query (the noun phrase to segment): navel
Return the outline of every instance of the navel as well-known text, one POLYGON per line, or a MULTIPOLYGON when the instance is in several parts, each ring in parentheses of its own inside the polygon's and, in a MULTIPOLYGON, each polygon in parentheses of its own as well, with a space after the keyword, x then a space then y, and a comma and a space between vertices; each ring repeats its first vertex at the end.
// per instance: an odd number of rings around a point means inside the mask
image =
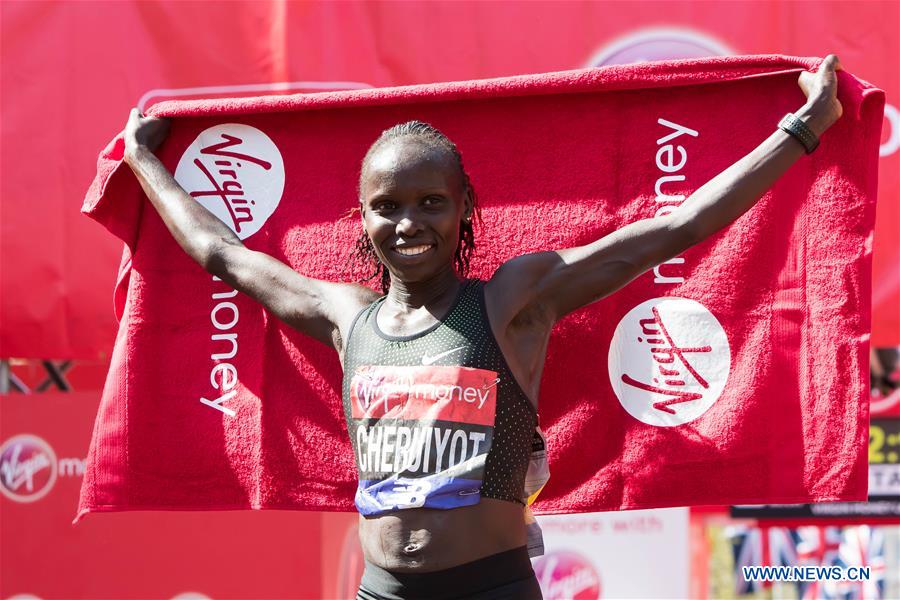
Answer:
POLYGON ((417 542, 411 542, 403 547, 402 551, 405 555, 410 556, 414 555, 419 552, 420 552, 424 545, 424 544, 417 542))

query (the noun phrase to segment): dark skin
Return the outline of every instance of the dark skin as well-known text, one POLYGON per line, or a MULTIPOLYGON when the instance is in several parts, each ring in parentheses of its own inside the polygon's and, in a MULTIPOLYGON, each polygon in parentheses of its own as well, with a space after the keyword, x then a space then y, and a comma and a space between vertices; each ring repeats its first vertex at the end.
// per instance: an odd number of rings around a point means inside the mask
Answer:
MULTIPOLYGON (((552 326, 568 313, 611 294, 647 270, 675 256, 724 227, 746 212, 804 152, 800 142, 778 129, 754 150, 700 188, 673 214, 634 222, 585 246, 518 256, 504 263, 485 285, 485 300, 491 326, 512 373, 535 407, 552 326)), ((390 275, 389 295, 378 315, 378 326, 389 334, 406 336, 422 331, 446 315, 461 283, 453 265, 461 221, 472 216, 473 198, 450 159, 414 138, 399 138, 375 152, 359 183, 362 224, 390 275)), ((306 277, 268 255, 247 249, 228 227, 191 198, 153 154, 168 132, 168 121, 141 115, 135 108, 125 129, 125 159, 180 246, 210 273, 253 298, 286 324, 335 348, 343 361, 344 345, 353 316, 380 296, 360 284, 328 282, 306 277)), ((366 559, 387 570, 418 572, 441 570, 526 544, 522 505, 483 497, 477 505, 450 510, 408 509, 373 518, 360 518, 360 539, 366 559)), ((801 73, 798 83, 808 101, 795 113, 819 136, 841 116, 835 71, 841 68, 836 56, 829 55, 816 73, 801 73)))

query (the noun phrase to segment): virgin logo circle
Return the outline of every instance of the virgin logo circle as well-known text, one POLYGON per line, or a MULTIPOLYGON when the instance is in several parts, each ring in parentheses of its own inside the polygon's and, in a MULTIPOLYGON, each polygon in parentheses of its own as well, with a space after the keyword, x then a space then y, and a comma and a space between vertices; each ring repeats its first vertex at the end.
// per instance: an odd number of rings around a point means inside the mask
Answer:
POLYGON ((547 554, 536 561, 534 565, 535 574, 539 582, 545 600, 598 600, 600 596, 600 580, 595 568, 589 560, 580 554, 572 551, 560 551, 547 554))
POLYGON ((631 32, 606 45, 590 59, 589 66, 602 66, 649 61, 707 57, 734 54, 732 50, 705 32, 690 29, 672 28, 651 28, 631 32))
POLYGON ((282 156, 274 142, 261 130, 247 125, 230 123, 215 126, 203 131, 184 152, 175 171, 175 179, 182 188, 225 223, 243 240, 257 232, 277 208, 284 190, 285 174, 282 156))
POLYGON ((715 403, 724 389, 730 370, 730 350, 726 334, 718 320, 700 302, 676 297, 663 297, 646 301, 630 310, 618 324, 610 344, 608 363, 610 381, 617 398, 628 413, 645 424, 656 426, 676 426, 698 419, 715 403))
POLYGON ((20 434, 6 440, 0 447, 0 492, 11 500, 24 503, 33 502, 43 497, 52 489, 57 477, 57 458, 51 446, 41 438, 30 434, 20 434))

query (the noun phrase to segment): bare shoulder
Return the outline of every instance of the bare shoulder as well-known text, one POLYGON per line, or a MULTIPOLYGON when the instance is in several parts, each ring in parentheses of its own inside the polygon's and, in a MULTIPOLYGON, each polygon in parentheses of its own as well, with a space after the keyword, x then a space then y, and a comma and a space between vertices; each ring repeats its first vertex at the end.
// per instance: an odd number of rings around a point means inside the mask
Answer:
POLYGON ((382 296, 373 289, 358 283, 323 281, 319 284, 323 287, 323 299, 331 305, 332 317, 335 323, 342 326, 346 323, 347 328, 358 312, 382 296))
POLYGON ((353 321, 360 312, 382 295, 366 286, 356 283, 344 283, 322 282, 328 291, 325 295, 328 302, 332 304, 332 321, 336 324, 334 344, 339 353, 343 353, 344 346, 343 342, 348 338, 353 321))
POLYGON ((485 286, 485 300, 492 323, 503 330, 516 321, 540 319, 541 307, 541 289, 548 273, 561 263, 560 256, 555 252, 540 252, 515 257, 502 264, 495 272, 485 286))
POLYGON ((548 275, 560 262, 560 256, 554 252, 543 252, 515 257, 500 266, 485 286, 485 304, 493 333, 515 378, 536 407, 541 375, 549 337, 555 320, 553 312, 544 300, 543 289, 548 275))

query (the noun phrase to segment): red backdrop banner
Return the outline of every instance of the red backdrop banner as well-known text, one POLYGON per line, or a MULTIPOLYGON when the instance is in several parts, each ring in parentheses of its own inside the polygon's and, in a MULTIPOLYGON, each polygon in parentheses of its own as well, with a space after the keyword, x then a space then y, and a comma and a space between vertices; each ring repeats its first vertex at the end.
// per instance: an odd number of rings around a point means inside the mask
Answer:
POLYGON ((896 225, 900 221, 898 91, 898 6, 897 2, 849 2, 809 3, 782 2, 501 3, 3 2, 0 6, 0 94, 3 98, 0 119, 2 218, 0 232, 0 356, 94 359, 108 357, 115 331, 111 297, 121 244, 78 213, 79 203, 95 171, 95 157, 106 141, 122 128, 130 107, 172 97, 222 96, 397 85, 493 77, 646 60, 729 54, 781 53, 808 57, 837 52, 849 70, 886 91, 887 103, 882 134, 878 217, 874 242, 873 339, 876 346, 900 345, 900 249, 896 225))
MULTIPOLYGON (((426 3, 152 2, 0 2, 0 343, 0 357, 105 359, 112 348, 116 326, 111 298, 122 244, 78 212, 95 170, 97 153, 123 127, 129 107, 171 98, 224 96, 398 85, 503 76, 654 59, 731 54, 780 53, 807 56, 836 52, 852 72, 885 90, 887 99, 881 142, 879 201, 874 245, 873 340, 876 346, 900 345, 900 246, 896 230, 900 219, 900 88, 897 3, 845 1, 824 3, 762 2, 426 3)), ((17 492, 48 488, 43 497, 27 503, 0 495, 0 598, 27 592, 40 597, 173 597, 187 591, 214 598, 352 595, 362 566, 349 514, 319 515, 292 512, 126 513, 90 518, 76 528, 70 527, 99 392, 83 394, 0 398, 0 444, 45 441, 56 461, 41 460, 43 444, 21 445, 34 460, 31 480, 10 474, 17 492), (56 479, 50 484, 50 464, 56 464, 56 479)), ((80 365, 69 379, 79 389, 83 371, 80 365)))
POLYGON ((5 598, 18 594, 31 594, 39 598, 151 598, 172 599, 192 591, 192 600, 204 598, 320 598, 320 562, 321 516, 315 513, 260 511, 186 513, 172 512, 136 512, 87 519, 77 527, 71 525, 78 498, 89 437, 100 395, 93 392, 3 397, 0 424, 0 562, 0 597, 5 598))

